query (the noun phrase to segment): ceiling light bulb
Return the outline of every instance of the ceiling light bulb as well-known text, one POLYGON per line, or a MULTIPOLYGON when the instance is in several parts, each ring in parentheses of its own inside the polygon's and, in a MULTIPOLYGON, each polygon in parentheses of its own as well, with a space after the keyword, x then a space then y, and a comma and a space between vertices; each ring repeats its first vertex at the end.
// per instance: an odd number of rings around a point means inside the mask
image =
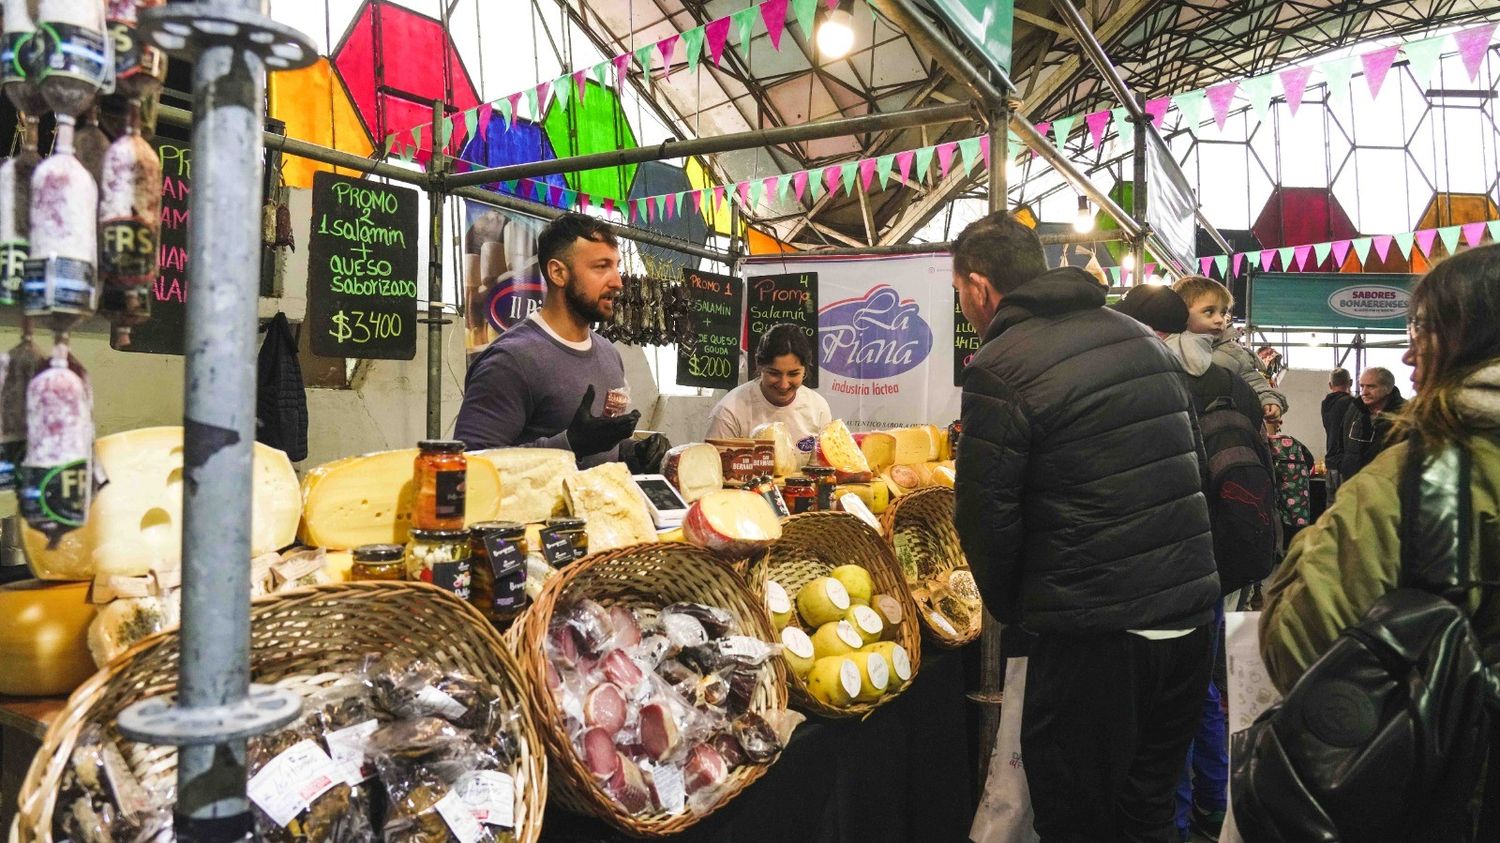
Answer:
POLYGON ((1079 233, 1086 233, 1092 231, 1094 227, 1094 217, 1091 211, 1086 197, 1080 196, 1078 199, 1078 209, 1077 214, 1073 222, 1073 229, 1079 233))
POLYGON ((827 13, 817 27, 816 40, 819 51, 823 59, 840 59, 847 55, 854 45, 853 17, 851 13, 839 7, 827 13))
POLYGON ((1133 271, 1135 268, 1135 258, 1133 252, 1126 252, 1121 261, 1122 268, 1127 271, 1133 271))

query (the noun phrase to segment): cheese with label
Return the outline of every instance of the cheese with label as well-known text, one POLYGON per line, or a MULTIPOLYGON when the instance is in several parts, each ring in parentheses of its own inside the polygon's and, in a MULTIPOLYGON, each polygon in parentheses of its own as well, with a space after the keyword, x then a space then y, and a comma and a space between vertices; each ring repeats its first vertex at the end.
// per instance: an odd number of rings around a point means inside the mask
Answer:
POLYGON ((473 452, 467 455, 470 460, 482 459, 495 466, 500 488, 499 519, 521 523, 540 522, 567 513, 563 489, 563 479, 577 473, 576 457, 571 451, 545 448, 499 448, 473 452))
POLYGON ((892 434, 885 432, 873 432, 864 434, 860 441, 861 449, 864 454, 872 472, 882 472, 895 463, 897 440, 892 434))
POLYGON ((835 468, 840 476, 866 474, 870 472, 868 461, 843 421, 835 419, 817 434, 814 453, 819 465, 835 468))
POLYGON ((89 583, 49 583, 36 580, 25 580, 0 586, 0 661, 0 695, 23 696, 51 696, 69 693, 96 670, 88 648, 88 630, 96 609, 88 600, 89 583))
POLYGON ((770 543, 781 538, 782 530, 778 517, 765 498, 758 494, 741 490, 719 490, 705 496, 690 506, 683 523, 683 530, 688 542, 715 552, 738 557, 747 556, 770 543))
MULTIPOLYGON (((109 481, 93 496, 86 525, 63 535, 55 546, 49 548, 47 537, 22 522, 22 538, 27 558, 36 577, 49 580, 81 580, 104 576, 142 576, 154 571, 179 570, 181 561, 183 458, 182 427, 165 425, 103 436, 95 441, 95 462, 109 481)), ((301 511, 297 477, 285 453, 256 442, 253 449, 251 555, 272 551, 294 543, 301 511)))
MULTIPOLYGON (((407 542, 415 496, 414 465, 418 449, 404 449, 356 456, 334 461, 309 471, 302 484, 303 519, 299 537, 303 544, 331 549, 351 549, 367 544, 403 544, 407 542)), ((496 519, 500 504, 500 484, 494 464, 484 458, 471 458, 467 460, 466 492, 466 524, 496 519)))
POLYGON ((773 442, 775 447, 775 461, 774 474, 782 477, 795 474, 801 469, 802 459, 801 454, 784 422, 769 422, 756 427, 750 434, 753 439, 773 442))
POLYGON ((574 474, 564 480, 564 490, 573 516, 585 519, 590 552, 595 553, 633 544, 657 542, 658 538, 642 494, 623 463, 611 462, 574 474))
POLYGON ((663 475, 679 491, 685 502, 690 504, 709 493, 724 488, 723 466, 719 448, 705 443, 692 443, 674 447, 668 451, 663 461, 663 475))
POLYGON ((895 441, 894 465, 910 465, 923 463, 935 460, 937 455, 937 445, 935 437, 929 430, 923 427, 907 427, 888 431, 895 441))

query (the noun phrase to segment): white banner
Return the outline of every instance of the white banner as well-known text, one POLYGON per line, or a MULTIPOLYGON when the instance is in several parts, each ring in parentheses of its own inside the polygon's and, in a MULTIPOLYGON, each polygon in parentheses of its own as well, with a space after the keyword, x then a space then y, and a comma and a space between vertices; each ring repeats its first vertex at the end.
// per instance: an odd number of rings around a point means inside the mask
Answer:
POLYGON ((954 295, 951 285, 951 256, 945 253, 904 256, 853 258, 765 258, 748 262, 744 270, 749 293, 757 277, 790 273, 815 274, 818 308, 819 393, 828 401, 833 417, 843 419, 855 432, 926 423, 945 426, 960 416, 960 389, 954 386, 954 295))

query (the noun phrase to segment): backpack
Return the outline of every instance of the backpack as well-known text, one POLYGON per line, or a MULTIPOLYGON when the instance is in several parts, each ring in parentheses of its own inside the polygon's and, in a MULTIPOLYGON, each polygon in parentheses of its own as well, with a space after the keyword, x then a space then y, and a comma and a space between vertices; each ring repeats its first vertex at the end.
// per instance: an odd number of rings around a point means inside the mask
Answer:
POLYGON ((1310 487, 1314 462, 1311 452, 1301 443, 1291 436, 1280 434, 1269 439, 1269 447, 1274 470, 1277 490, 1277 506, 1281 523, 1285 526, 1299 529, 1311 523, 1311 500, 1310 487))
POLYGON ((1279 557, 1280 523, 1276 505, 1276 487, 1265 436, 1235 404, 1232 395, 1234 373, 1215 364, 1191 382, 1208 465, 1207 479, 1204 493, 1208 503, 1215 555, 1222 593, 1227 595, 1268 576, 1279 557))
POLYGON ((1358 623, 1342 632, 1328 652, 1311 665, 1282 701, 1233 738, 1232 800, 1237 825, 1246 840, 1363 842, 1470 840, 1475 832, 1472 810, 1500 699, 1500 682, 1481 657, 1481 646, 1459 601, 1473 588, 1500 584, 1472 581, 1469 560, 1470 512, 1469 457, 1462 449, 1448 448, 1426 464, 1416 442, 1401 487, 1401 568, 1396 589, 1379 598, 1358 623))

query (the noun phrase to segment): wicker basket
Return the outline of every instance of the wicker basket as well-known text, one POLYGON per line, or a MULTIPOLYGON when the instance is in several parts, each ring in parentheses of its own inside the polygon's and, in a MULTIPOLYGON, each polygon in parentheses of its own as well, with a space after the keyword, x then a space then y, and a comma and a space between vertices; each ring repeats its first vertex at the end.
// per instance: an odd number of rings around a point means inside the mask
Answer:
MULTIPOLYGON (((774 642, 771 624, 760 603, 725 559, 685 543, 656 543, 636 545, 593 554, 562 569, 559 576, 548 580, 539 598, 523 616, 525 627, 517 654, 532 680, 527 684, 551 763, 553 797, 566 809, 600 818, 633 837, 660 837, 680 832, 702 819, 689 811, 674 815, 662 813, 630 814, 611 800, 579 757, 563 725, 564 719, 546 683, 545 639, 555 610, 573 599, 587 597, 607 607, 620 605, 653 609, 676 601, 693 601, 723 608, 735 618, 743 633, 774 642)), ((761 712, 787 707, 786 675, 779 659, 773 659, 752 699, 751 710, 761 712)), ((732 771, 717 807, 728 803, 763 774, 767 766, 751 764, 732 771)))
MULTIPOLYGON (((897 534, 904 535, 903 540, 914 544, 918 556, 929 561, 925 570, 935 575, 969 568, 954 523, 955 492, 945 487, 929 487, 895 499, 881 517, 883 532, 894 550, 897 534)), ((935 626, 927 616, 919 610, 923 626, 936 644, 943 647, 956 648, 968 644, 978 637, 980 630, 979 623, 957 633, 935 626)), ((907 571, 901 573, 911 589, 922 586, 924 582, 912 578, 907 571)))
MULTIPOLYGON (((917 619, 917 609, 891 550, 878 533, 858 517, 845 512, 823 511, 796 515, 783 522, 783 536, 750 568, 749 579, 753 590, 764 600, 767 580, 776 580, 793 600, 803 586, 817 577, 826 576, 838 565, 855 564, 867 569, 874 583, 874 593, 891 595, 902 602, 904 619, 895 639, 909 654, 914 677, 920 665, 921 628, 917 619)), ((807 712, 830 718, 862 717, 900 694, 888 694, 873 702, 856 702, 844 707, 830 706, 811 696, 803 679, 788 672, 788 686, 794 705, 807 712)))
MULTIPOLYGON (((540 835, 547 781, 546 762, 525 689, 524 675, 487 620, 465 602, 434 586, 407 582, 360 582, 309 587, 262 597, 251 606, 251 674, 256 682, 308 689, 329 686, 360 666, 368 652, 416 655, 445 670, 460 670, 488 680, 503 704, 522 715, 516 729, 521 754, 515 836, 520 843, 534 843, 540 835)), ((97 673, 73 693, 64 712, 51 725, 20 789, 16 827, 19 841, 50 841, 55 800, 74 745, 84 725, 105 724, 142 784, 175 787, 176 748, 125 742, 114 728, 117 712, 143 698, 174 692, 177 682, 180 639, 175 630, 147 638, 97 673)))

